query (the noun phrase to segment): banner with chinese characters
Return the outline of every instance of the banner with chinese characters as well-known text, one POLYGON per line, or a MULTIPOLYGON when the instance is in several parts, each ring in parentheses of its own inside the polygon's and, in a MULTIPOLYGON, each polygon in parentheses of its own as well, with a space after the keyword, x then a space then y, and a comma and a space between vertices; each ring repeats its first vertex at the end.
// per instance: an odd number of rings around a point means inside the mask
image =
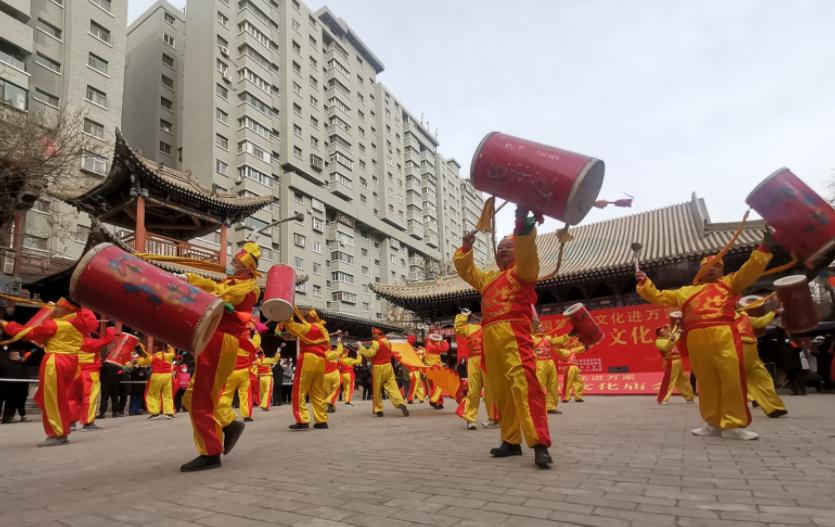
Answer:
MULTIPOLYGON (((661 307, 646 304, 624 307, 594 310, 590 313, 605 334, 604 340, 576 358, 585 379, 587 394, 653 394, 657 392, 663 373, 663 362, 654 344, 656 328, 669 322, 668 310, 661 307)), ((569 329, 568 319, 561 315, 543 315, 541 319, 544 329, 556 329, 557 334, 567 333, 569 329)), ((685 364, 685 370, 689 372, 689 364, 685 364)))

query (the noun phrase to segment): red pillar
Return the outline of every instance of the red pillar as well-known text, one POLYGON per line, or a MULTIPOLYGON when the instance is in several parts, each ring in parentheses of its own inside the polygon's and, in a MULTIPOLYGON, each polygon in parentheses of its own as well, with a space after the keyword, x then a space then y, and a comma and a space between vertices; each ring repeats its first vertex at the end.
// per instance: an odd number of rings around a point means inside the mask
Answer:
POLYGON ((220 265, 225 268, 227 264, 227 226, 224 224, 222 224, 220 230, 220 246, 218 254, 218 261, 220 265))
POLYGON ((146 231, 145 226, 145 202, 144 197, 138 195, 136 203, 136 217, 135 240, 135 246, 134 248, 135 252, 140 253, 145 252, 146 231))

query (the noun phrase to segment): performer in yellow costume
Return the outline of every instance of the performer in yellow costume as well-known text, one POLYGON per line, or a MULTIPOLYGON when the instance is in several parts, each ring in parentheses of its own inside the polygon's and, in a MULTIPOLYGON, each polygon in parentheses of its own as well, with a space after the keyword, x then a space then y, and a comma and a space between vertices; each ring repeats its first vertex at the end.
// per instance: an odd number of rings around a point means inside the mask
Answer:
POLYGON ((258 382, 259 406, 262 411, 268 411, 272 402, 274 383, 273 369, 280 359, 280 353, 278 350, 273 357, 267 357, 262 351, 258 354, 255 365, 258 382))
POLYGON ((250 371, 255 359, 256 350, 260 349, 261 337, 256 331, 250 340, 248 346, 242 345, 237 350, 235 368, 226 383, 219 402, 219 411, 226 415, 224 420, 229 420, 228 412, 232 413, 232 420, 234 420, 234 413, 232 408, 235 392, 238 396, 240 414, 245 422, 253 421, 252 416, 253 402, 250 397, 251 390, 250 371))
POLYGON ((585 346, 575 337, 571 337, 557 347, 560 363, 564 370, 563 381, 560 394, 563 403, 569 402, 573 394, 575 402, 584 402, 583 395, 585 387, 584 379, 581 372, 577 361, 576 356, 586 351, 585 346))
POLYGON ((689 403, 693 402, 695 397, 692 387, 689 381, 689 375, 683 371, 683 362, 678 348, 678 344, 681 334, 677 327, 672 329, 668 324, 657 328, 655 344, 664 361, 664 372, 657 397, 657 403, 666 405, 676 387, 684 399, 689 403))
POLYGON ((772 312, 760 317, 751 317, 744 311, 739 311, 736 316, 737 327, 741 336, 749 399, 755 401, 769 418, 778 418, 788 413, 784 403, 776 392, 773 379, 760 358, 758 351, 755 330, 764 328, 774 320, 776 313, 772 312))
POLYGON ((562 413, 558 410, 559 392, 558 370, 555 351, 566 344, 569 336, 549 336, 541 329, 539 320, 534 318, 533 325, 534 332, 533 336, 534 350, 536 357, 536 363, 537 377, 545 394, 546 410, 548 414, 557 414, 562 413))
POLYGON ((539 271, 539 262, 533 218, 527 218, 527 211, 517 207, 514 236, 504 238, 498 245, 495 256, 498 270, 483 270, 475 267, 472 248, 475 238, 475 232, 465 235, 462 246, 454 254, 454 264, 459 275, 482 295, 481 307, 484 349, 483 350, 489 384, 500 413, 502 445, 491 450, 491 455, 498 457, 522 455, 521 442, 523 435, 528 445, 535 450, 535 464, 541 468, 547 468, 552 462, 548 449, 551 443, 545 404, 545 397, 536 375, 536 361, 533 350, 531 305, 536 303, 535 287, 539 271))
POLYGON ((38 374, 38 390, 35 394, 35 401, 41 410, 46 439, 37 446, 54 446, 69 443, 70 426, 78 417, 78 404, 74 397, 78 372, 78 355, 85 340, 98 327, 98 321, 92 311, 62 298, 56 303, 55 308, 46 320, 39 324, 26 327, 16 322, 2 321, 2 329, 11 337, 24 340, 43 347, 44 354, 38 374))
POLYGON ((296 313, 297 320, 291 320, 285 323, 285 327, 288 332, 299 340, 299 350, 292 388, 292 403, 295 423, 288 428, 295 431, 308 430, 310 418, 307 407, 307 400, 308 393, 313 408, 314 428, 319 429, 327 429, 326 396, 324 390, 325 363, 326 355, 330 350, 330 338, 324 323, 319 317, 317 312, 311 308, 306 314, 296 313))
MULTIPOLYGON (((358 356, 352 359, 346 351, 339 359, 339 366, 340 380, 342 388, 342 398, 345 406, 353 406, 352 400, 355 389, 355 375, 354 366, 362 364, 362 358, 358 356)), ((336 403, 335 397, 332 403, 336 403)))
POLYGON ((757 248, 737 272, 724 276, 724 262, 719 258, 707 257, 702 260, 703 269, 697 276, 697 283, 672 290, 658 290, 642 271, 636 273, 638 294, 648 302, 681 309, 686 330, 682 340, 699 384, 699 409, 705 425, 692 431, 693 435, 722 437, 749 440, 758 438, 758 434, 744 429, 752 423, 747 401, 747 391, 741 337, 734 320, 737 296, 760 277, 773 256, 765 243, 757 248))
POLYGON ((340 382, 339 360, 343 353, 343 347, 342 343, 341 332, 337 332, 337 337, 336 346, 332 348, 326 353, 325 361, 324 391, 326 398, 327 413, 334 413, 336 400, 339 394, 340 382))
POLYGON ((387 396, 393 406, 401 410, 403 416, 408 417, 409 411, 397 385, 391 361, 393 355, 390 342, 380 328, 372 328, 372 334, 373 340, 370 346, 366 348, 359 344, 359 353, 371 362, 372 392, 373 412, 378 417, 383 417, 382 391, 385 390, 387 396))
POLYGON ((168 419, 174 419, 173 386, 172 382, 173 372, 173 364, 176 354, 174 348, 161 343, 156 343, 157 349, 152 355, 138 358, 136 364, 142 367, 151 366, 151 374, 145 388, 144 398, 149 415, 148 419, 159 419, 163 412, 168 419))
POLYGON ((481 325, 470 323, 470 312, 464 312, 456 316, 454 322, 454 330, 457 336, 465 337, 468 351, 467 364, 467 396, 462 417, 466 422, 467 430, 477 430, 476 422, 483 389, 484 395, 484 402, 489 420, 493 413, 494 400, 486 383, 487 377, 484 372, 482 361, 483 357, 483 333, 481 325))
POLYGON ((260 294, 257 278, 257 267, 261 252, 260 245, 248 241, 232 260, 234 274, 219 282, 193 274, 184 275, 189 283, 222 299, 226 304, 226 309, 217 328, 203 351, 196 357, 194 374, 183 398, 184 405, 189 411, 198 457, 180 467, 182 472, 190 472, 221 467, 220 454, 229 454, 239 438, 245 426, 242 421, 235 420, 232 412, 218 412, 219 402, 225 385, 235 368, 239 347, 248 345, 252 312, 260 294))

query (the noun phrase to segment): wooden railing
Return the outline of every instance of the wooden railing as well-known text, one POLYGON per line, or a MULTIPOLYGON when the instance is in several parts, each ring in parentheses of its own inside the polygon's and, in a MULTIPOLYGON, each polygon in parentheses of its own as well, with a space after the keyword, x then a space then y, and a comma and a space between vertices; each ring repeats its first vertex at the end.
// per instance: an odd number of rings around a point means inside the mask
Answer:
MULTIPOLYGON (((154 254, 188 258, 215 263, 219 263, 219 258, 218 251, 207 247, 202 247, 189 242, 169 238, 156 234, 148 233, 146 236, 144 252, 154 254)), ((122 238, 122 241, 132 249, 135 249, 135 233, 130 233, 122 238)))

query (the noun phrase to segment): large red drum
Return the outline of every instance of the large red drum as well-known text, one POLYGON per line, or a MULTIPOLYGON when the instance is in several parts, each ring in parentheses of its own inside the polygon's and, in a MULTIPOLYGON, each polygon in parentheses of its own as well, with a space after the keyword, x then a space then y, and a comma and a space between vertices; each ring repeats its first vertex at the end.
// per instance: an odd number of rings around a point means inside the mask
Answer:
POLYGON ((476 150, 471 165, 471 179, 473 186, 479 190, 502 198, 533 211, 537 211, 572 225, 578 224, 587 214, 597 198, 603 182, 605 166, 603 161, 580 154, 515 137, 498 132, 492 132, 483 139, 476 150))
POLYGON ((129 333, 122 333, 115 336, 108 350, 105 358, 105 362, 121 366, 125 366, 132 360, 132 354, 136 347, 140 342, 139 338, 129 333))
POLYGON ((781 318, 783 328, 790 333, 800 333, 813 330, 818 326, 818 320, 816 310, 807 279, 802 275, 791 275, 774 281, 774 286, 778 297, 784 309, 781 318))
POLYGON ((88 251, 79 261, 70 281, 70 294, 79 303, 148 335, 161 340, 179 349, 189 351, 195 355, 201 352, 208 342, 219 323, 223 314, 224 305, 222 300, 189 284, 182 279, 128 253, 113 244, 103 243, 88 251))
POLYGON ((274 265, 268 270, 261 311, 268 320, 282 322, 292 319, 293 315, 296 276, 295 271, 292 267, 285 265, 274 265))
POLYGON ((577 303, 566 309, 563 314, 568 317, 581 342, 588 347, 592 346, 600 342, 604 338, 604 334, 587 309, 582 303, 577 303))
POLYGON ((809 268, 813 268, 822 263, 828 263, 835 252, 835 209, 825 200, 817 194, 787 168, 782 168, 772 174, 759 184, 746 198, 746 203, 759 213, 769 225, 775 229, 774 239, 784 248, 809 268))

